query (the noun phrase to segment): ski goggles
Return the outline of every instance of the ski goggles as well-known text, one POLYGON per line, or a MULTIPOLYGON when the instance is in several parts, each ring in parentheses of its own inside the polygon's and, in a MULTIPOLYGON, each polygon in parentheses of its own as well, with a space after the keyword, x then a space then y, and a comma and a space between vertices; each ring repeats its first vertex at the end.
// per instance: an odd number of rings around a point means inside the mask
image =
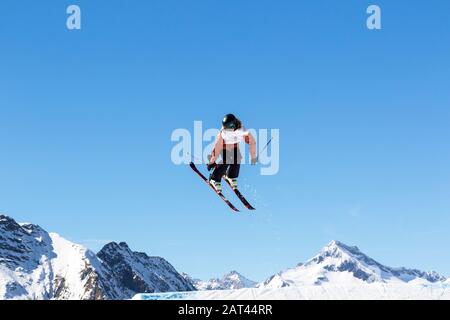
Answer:
POLYGON ((226 129, 236 129, 236 124, 235 123, 231 123, 224 126, 226 129))

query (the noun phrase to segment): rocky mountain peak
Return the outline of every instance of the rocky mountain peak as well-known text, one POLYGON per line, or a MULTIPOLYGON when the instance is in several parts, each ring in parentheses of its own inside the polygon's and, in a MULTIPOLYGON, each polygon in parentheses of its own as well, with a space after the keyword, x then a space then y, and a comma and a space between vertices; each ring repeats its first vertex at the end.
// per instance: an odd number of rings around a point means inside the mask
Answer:
POLYGON ((156 257, 149 257, 145 253, 133 252, 125 242, 118 243, 114 242, 108 243, 97 255, 83 246, 75 244, 54 233, 49 233, 37 225, 29 223, 18 223, 13 219, 5 215, 0 215, 0 299, 128 299, 137 293, 144 292, 189 291, 195 289, 192 285, 182 278, 169 262, 162 258, 156 257))
POLYGON ((280 287, 299 285, 320 285, 324 283, 334 282, 343 283, 358 283, 358 281, 362 281, 366 283, 381 282, 381 283, 394 282, 407 283, 412 281, 432 283, 445 280, 446 279, 435 272, 426 272, 415 269, 399 268, 394 268, 383 265, 365 254, 356 246, 349 246, 337 240, 333 240, 328 244, 315 256, 304 264, 299 264, 294 268, 283 271, 278 274, 271 277, 259 286, 280 287))

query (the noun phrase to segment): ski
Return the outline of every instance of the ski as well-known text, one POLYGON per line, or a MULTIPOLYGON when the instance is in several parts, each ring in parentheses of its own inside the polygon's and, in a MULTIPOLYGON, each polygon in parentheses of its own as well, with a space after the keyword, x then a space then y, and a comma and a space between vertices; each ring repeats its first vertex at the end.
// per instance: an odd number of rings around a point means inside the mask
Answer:
POLYGON ((246 199, 237 188, 233 188, 228 178, 224 177, 224 179, 236 195, 241 201, 246 208, 250 210, 256 210, 246 199))
POLYGON ((214 188, 209 182, 207 178, 199 171, 193 162, 192 163, 191 161, 190 166, 194 172, 196 172, 205 183, 209 186, 210 186, 213 191, 235 212, 239 212, 239 210, 221 193, 223 192, 217 192, 214 188))

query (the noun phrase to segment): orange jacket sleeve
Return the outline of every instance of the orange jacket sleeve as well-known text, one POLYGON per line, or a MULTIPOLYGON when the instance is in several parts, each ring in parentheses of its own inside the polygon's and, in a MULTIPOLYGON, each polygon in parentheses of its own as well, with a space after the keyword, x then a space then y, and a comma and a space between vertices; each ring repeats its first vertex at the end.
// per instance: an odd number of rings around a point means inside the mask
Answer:
POLYGON ((256 141, 251 133, 249 133, 245 140, 246 143, 250 145, 250 152, 252 159, 256 159, 257 155, 256 148, 256 141))
POLYGON ((223 144, 224 142, 221 133, 219 133, 216 138, 215 144, 212 153, 210 161, 210 163, 215 163, 223 148, 223 144))

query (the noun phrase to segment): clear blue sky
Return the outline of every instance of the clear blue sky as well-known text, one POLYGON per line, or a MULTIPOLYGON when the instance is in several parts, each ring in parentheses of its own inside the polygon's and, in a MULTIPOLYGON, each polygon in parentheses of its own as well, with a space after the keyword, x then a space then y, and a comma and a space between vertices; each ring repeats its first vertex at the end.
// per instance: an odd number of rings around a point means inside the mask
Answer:
POLYGON ((108 240, 126 241, 134 249, 167 258, 177 269, 205 279, 235 269, 258 281, 268 276, 307 259, 333 238, 358 247, 385 265, 433 269, 450 277, 450 87, 450 3, 446 1, 265 1, 171 1, 40 1, 2 0, 0 4, 0 211, 20 221, 31 221, 95 250, 108 240), (241 181, 259 211, 234 215, 201 182, 187 166, 174 166, 170 160, 171 132, 177 128, 192 128, 194 120, 203 120, 206 127, 217 127, 224 113, 235 112, 248 127, 281 129, 281 164, 278 176, 259 176, 257 168, 243 167, 241 181), (365 8, 373 3, 381 5, 383 31, 367 30, 365 8), (65 27, 67 5, 78 4, 82 10, 82 31, 68 31, 65 27))

